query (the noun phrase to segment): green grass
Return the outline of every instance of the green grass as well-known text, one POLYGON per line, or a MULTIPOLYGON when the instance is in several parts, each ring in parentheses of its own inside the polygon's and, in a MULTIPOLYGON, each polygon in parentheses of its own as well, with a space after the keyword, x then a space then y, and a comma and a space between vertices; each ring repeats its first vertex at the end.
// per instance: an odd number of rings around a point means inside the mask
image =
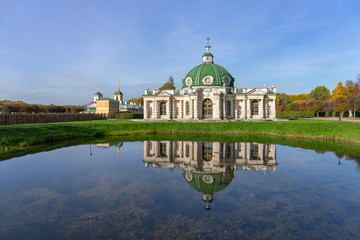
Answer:
POLYGON ((12 151, 22 149, 27 146, 46 143, 53 143, 60 140, 83 139, 92 137, 146 135, 151 134, 192 136, 205 134, 219 137, 224 134, 233 135, 266 135, 280 137, 303 139, 309 139, 338 141, 356 143, 360 143, 360 123, 356 122, 313 120, 304 119, 300 120, 269 122, 246 122, 242 121, 234 122, 211 122, 207 123, 193 122, 189 123, 179 122, 135 122, 128 120, 109 120, 86 122, 78 122, 32 125, 12 126, 0 127, 0 152, 12 151))

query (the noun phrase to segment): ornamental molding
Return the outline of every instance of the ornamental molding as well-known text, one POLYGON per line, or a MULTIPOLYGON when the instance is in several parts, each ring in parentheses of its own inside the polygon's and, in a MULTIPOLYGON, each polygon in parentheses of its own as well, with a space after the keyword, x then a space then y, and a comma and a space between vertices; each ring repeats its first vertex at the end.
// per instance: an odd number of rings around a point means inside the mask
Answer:
POLYGON ((212 84, 214 80, 214 79, 211 75, 207 75, 202 78, 202 83, 206 86, 208 86, 212 84))
POLYGON ((257 88, 255 88, 253 89, 246 94, 248 95, 265 95, 267 94, 263 91, 257 88))
POLYGON ((159 97, 163 96, 168 97, 173 96, 171 94, 165 91, 161 90, 157 92, 154 94, 154 96, 159 97))

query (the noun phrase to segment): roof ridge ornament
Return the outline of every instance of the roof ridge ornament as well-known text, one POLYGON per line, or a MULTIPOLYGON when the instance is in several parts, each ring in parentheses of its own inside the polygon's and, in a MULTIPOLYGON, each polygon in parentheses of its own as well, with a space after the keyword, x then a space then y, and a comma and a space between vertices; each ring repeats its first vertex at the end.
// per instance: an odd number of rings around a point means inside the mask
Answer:
POLYGON ((207 46, 205 46, 205 47, 208 53, 211 47, 209 44, 210 37, 208 37, 206 38, 207 42, 207 46))

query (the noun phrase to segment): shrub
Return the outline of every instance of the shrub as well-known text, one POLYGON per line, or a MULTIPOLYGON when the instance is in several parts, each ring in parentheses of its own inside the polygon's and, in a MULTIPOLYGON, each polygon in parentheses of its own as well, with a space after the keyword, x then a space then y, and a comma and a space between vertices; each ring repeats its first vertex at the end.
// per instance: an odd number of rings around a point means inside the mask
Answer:
POLYGON ((118 113, 117 116, 118 119, 142 119, 143 117, 143 113, 118 113))
POLYGON ((284 112, 277 112, 277 118, 281 119, 285 118, 289 119, 306 118, 311 118, 315 116, 316 112, 314 111, 286 111, 284 112))
POLYGON ((70 113, 34 113, 30 114, 24 113, 12 113, 8 114, 3 112, 0 116, 0 125, 5 125, 28 124, 41 123, 62 122, 79 121, 102 120, 107 119, 105 114, 92 114, 70 113))

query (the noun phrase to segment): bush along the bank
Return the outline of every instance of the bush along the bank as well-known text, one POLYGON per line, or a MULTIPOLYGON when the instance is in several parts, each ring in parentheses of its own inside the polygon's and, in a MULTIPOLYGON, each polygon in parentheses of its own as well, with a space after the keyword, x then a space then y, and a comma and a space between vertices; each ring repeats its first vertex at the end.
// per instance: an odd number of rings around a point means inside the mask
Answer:
POLYGON ((29 124, 46 123, 59 122, 63 122, 84 121, 99 120, 103 120, 107 119, 106 114, 92 114, 70 113, 34 113, 30 114, 24 113, 9 113, 11 114, 4 113, 0 113, 0 125, 6 125, 29 124))
POLYGON ((290 119, 307 118, 313 118, 315 116, 316 112, 314 111, 285 111, 281 112, 277 112, 277 118, 280 119, 290 119))
POLYGON ((143 117, 143 113, 118 113, 117 116, 118 119, 142 119, 143 117))

